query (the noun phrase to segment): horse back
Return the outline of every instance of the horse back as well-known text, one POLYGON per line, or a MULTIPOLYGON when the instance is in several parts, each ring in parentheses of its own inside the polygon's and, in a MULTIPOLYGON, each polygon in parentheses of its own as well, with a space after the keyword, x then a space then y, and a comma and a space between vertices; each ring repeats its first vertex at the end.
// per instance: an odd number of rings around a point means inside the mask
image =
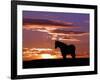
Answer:
POLYGON ((74 53, 75 51, 75 46, 73 45, 67 45, 65 49, 64 48, 65 51, 64 52, 70 53, 74 53))

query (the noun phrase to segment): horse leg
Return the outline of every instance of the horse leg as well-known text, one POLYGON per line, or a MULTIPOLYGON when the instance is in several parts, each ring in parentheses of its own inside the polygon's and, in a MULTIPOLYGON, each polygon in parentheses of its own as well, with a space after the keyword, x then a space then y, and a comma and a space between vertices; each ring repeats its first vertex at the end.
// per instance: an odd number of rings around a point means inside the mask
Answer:
POLYGON ((65 58, 66 60, 66 54, 62 54, 64 60, 65 58))
POLYGON ((74 60, 75 58, 75 53, 72 53, 71 55, 74 60))

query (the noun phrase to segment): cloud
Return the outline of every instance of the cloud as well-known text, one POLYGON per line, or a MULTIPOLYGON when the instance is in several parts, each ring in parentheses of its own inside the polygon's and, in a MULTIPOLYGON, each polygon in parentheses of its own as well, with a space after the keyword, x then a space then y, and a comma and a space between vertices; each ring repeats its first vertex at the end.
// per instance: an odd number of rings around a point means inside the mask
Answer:
POLYGON ((23 28, 28 30, 33 29, 37 29, 35 28, 39 29, 37 28, 42 29, 43 29, 43 28, 47 30, 53 30, 59 28, 76 28, 79 26, 75 26, 73 23, 69 22, 66 22, 58 20, 53 20, 39 19, 23 19, 23 28))
POLYGON ((84 32, 70 31, 66 31, 59 29, 51 28, 53 29, 49 28, 51 29, 47 28, 41 28, 43 27, 39 28, 40 27, 32 29, 32 31, 36 31, 43 32, 47 33, 50 39, 53 40, 57 40, 58 39, 62 41, 72 41, 70 42, 74 41, 77 42, 75 41, 79 42, 80 40, 75 38, 75 36, 82 36, 87 34, 89 33, 84 32), (73 38, 73 36, 74 36, 74 37, 73 38))
POLYGON ((53 40, 57 40, 64 41, 69 41, 74 42, 72 41, 76 42, 79 42, 80 40, 76 38, 64 35, 56 36, 58 35, 54 35, 50 38, 53 40))
POLYGON ((53 34, 63 35, 70 36, 82 36, 90 34, 87 32, 75 31, 69 31, 58 29, 54 29, 56 30, 52 30, 51 29, 50 34, 53 34))
MULTIPOLYGON (((55 59, 62 58, 62 56, 60 50, 47 48, 23 48, 23 54, 22 58, 23 56, 23 61, 29 61, 39 59, 55 59)), ((83 53, 78 53, 76 54, 76 58, 88 58, 89 56, 89 52, 85 51, 81 52, 83 53)), ((70 58, 69 54, 68 57, 69 58, 70 58)))
POLYGON ((70 39, 61 38, 58 40, 67 41, 74 41, 74 42, 78 41, 79 43, 80 40, 74 38, 70 39))
POLYGON ((74 25, 70 22, 66 22, 58 20, 52 20, 40 19, 23 19, 23 25, 28 25, 29 24, 34 25, 32 24, 37 25, 37 24, 40 25, 46 25, 50 26, 48 25, 53 26, 51 25, 58 26, 70 26, 70 27, 74 25))
POLYGON ((66 22, 58 20, 52 20, 38 19, 24 19, 23 21, 23 25, 24 29, 29 30, 35 31, 44 32, 48 34, 49 38, 51 38, 51 40, 57 40, 59 37, 59 40, 63 40, 66 41, 64 40, 69 41, 81 41, 78 39, 76 39, 76 36, 82 36, 90 34, 88 32, 74 31, 68 31, 68 28, 73 28, 71 29, 75 28, 79 28, 79 27, 74 25, 74 24, 70 22, 66 22))

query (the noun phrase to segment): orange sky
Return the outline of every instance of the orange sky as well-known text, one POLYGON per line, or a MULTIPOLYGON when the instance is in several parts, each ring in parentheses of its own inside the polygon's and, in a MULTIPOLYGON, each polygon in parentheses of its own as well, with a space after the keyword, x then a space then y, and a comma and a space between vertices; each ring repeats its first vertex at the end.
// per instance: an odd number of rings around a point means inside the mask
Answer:
MULTIPOLYGON (((28 11, 24 11, 23 14, 23 60, 27 60, 44 59, 48 58, 53 59, 62 58, 60 51, 61 50, 54 49, 55 45, 55 40, 58 40, 65 43, 66 44, 74 44, 76 48, 76 57, 79 58, 85 58, 89 57, 89 16, 88 14, 70 13, 63 13, 45 12, 28 11)), ((69 55, 66 57, 70 58, 71 56, 69 55)))
MULTIPOLYGON (((24 48, 23 51, 23 60, 26 61, 34 60, 39 59, 62 59, 62 57, 61 53, 59 49, 55 49, 43 48, 35 48, 27 49, 29 48, 24 48)), ((76 54, 76 58, 88 58, 89 56, 89 54, 85 52, 81 53, 76 54)), ((66 58, 72 58, 71 55, 67 55, 66 58)))

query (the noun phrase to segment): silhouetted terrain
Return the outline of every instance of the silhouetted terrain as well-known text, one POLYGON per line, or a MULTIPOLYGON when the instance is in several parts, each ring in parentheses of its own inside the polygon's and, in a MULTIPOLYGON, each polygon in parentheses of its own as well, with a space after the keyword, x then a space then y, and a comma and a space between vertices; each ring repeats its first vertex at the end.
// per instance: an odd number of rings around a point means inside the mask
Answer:
POLYGON ((89 65, 89 58, 80 58, 76 59, 75 60, 73 59, 65 59, 67 60, 61 59, 49 59, 39 60, 27 61, 23 61, 23 68, 38 68, 51 67, 62 67, 67 66, 65 67, 69 66, 71 67, 72 66, 84 66, 89 65))

